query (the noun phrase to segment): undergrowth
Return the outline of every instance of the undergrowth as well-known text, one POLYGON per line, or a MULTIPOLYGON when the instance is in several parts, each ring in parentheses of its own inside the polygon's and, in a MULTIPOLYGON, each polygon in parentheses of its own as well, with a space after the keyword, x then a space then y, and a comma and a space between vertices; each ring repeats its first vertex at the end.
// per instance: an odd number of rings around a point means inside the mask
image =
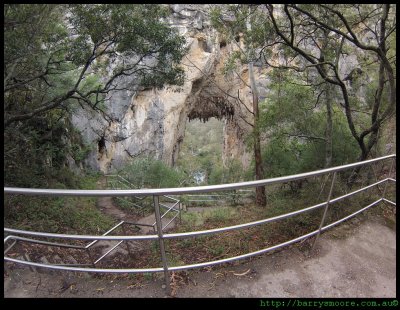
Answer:
MULTIPOLYGON (((266 248, 295 238, 319 229, 325 206, 326 205, 300 214, 244 229, 230 231, 203 236, 178 239, 166 239, 166 248, 172 253, 179 253, 179 261, 183 264, 199 263, 236 256, 266 248)), ((223 207, 200 212, 182 213, 182 223, 175 228, 173 232, 182 232, 204 230, 236 225, 268 218, 295 211, 327 201, 331 179, 330 177, 324 186, 320 179, 309 180, 302 185, 301 189, 293 190, 294 186, 272 186, 267 188, 268 196, 267 207, 261 208, 254 205, 247 205, 231 207, 223 207)), ((330 204, 328 208, 324 222, 324 226, 337 221, 355 212, 377 200, 382 196, 384 185, 363 191, 355 195, 330 204)), ((358 221, 368 216, 384 216, 394 208, 381 202, 368 210, 355 216, 358 221)), ((346 184, 346 178, 338 175, 331 198, 338 197, 361 187, 354 186, 351 190, 346 184)), ((388 185, 385 197, 395 201, 394 185, 388 185)), ((365 180, 363 185, 372 184, 373 179, 365 180)), ((392 216, 391 225, 396 218, 392 216)))
MULTIPOLYGON (((232 230, 214 234, 164 240, 168 264, 170 266, 179 266, 205 262, 237 256, 274 246, 318 229, 325 209, 325 205, 309 211, 285 218, 239 230, 232 230)), ((321 203, 327 201, 332 176, 311 178, 301 183, 272 185, 267 187, 267 207, 261 208, 249 203, 230 206, 216 205, 199 212, 182 212, 180 221, 176 219, 177 225, 169 232, 178 233, 213 229, 247 223, 281 215, 321 203)), ((13 198, 7 197, 6 206, 14 206, 8 212, 4 222, 15 228, 56 232, 102 233, 112 225, 111 220, 100 213, 95 207, 95 198, 74 198, 66 197, 46 198, 13 196, 13 198)), ((129 255, 116 254, 112 263, 120 268, 153 268, 162 266, 158 241, 132 242, 134 251, 129 255)), ((380 198, 385 190, 385 184, 330 204, 327 211, 324 226, 332 223, 370 204, 380 198)), ((339 173, 332 194, 331 198, 338 197, 374 182, 368 174, 363 175, 364 179, 350 187, 346 183, 348 176, 339 173)), ((395 227, 395 217, 392 206, 380 203, 367 211, 354 217, 359 221, 369 217, 383 217, 388 224, 395 227)), ((386 198, 396 201, 395 183, 388 183, 385 194, 386 198)), ((95 188, 98 176, 84 178, 85 188, 95 188)), ((137 275, 135 279, 148 280, 151 276, 137 275)), ((110 268, 110 261, 104 260, 101 267, 110 268)), ((219 267, 203 267, 207 270, 219 267)), ((351 227, 355 220, 349 221, 351 227)), ((169 216, 173 216, 175 212, 170 212, 169 216)))
MULTIPOLYGON (((64 196, 58 197, 38 196, 16 195, 7 194, 4 198, 5 213, 4 214, 4 226, 10 228, 53 233, 86 233, 101 234, 112 226, 114 221, 96 208, 96 197, 80 197, 64 196)), ((77 188, 86 189, 96 189, 96 183, 99 177, 99 174, 90 174, 83 177, 76 177, 75 183, 77 188)), ((58 182, 53 188, 67 188, 63 183, 58 182)))

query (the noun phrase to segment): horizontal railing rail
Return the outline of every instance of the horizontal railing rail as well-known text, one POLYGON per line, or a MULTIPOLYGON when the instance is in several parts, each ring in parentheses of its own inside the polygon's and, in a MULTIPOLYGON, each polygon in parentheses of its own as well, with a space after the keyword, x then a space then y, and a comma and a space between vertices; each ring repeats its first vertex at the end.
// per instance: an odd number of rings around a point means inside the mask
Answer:
MULTIPOLYGON (((260 254, 268 252, 293 243, 297 242, 315 235, 318 233, 318 229, 314 231, 301 236, 279 244, 274 246, 269 247, 264 249, 241 255, 229 258, 214 261, 188 265, 180 266, 174 266, 168 267, 168 271, 177 271, 210 266, 218 264, 225 263, 245 258, 248 258, 260 254)), ((5 260, 12 262, 21 263, 26 265, 42 267, 47 267, 51 269, 55 269, 73 271, 101 272, 110 273, 141 273, 162 272, 164 268, 155 268, 137 269, 133 268, 131 269, 89 268, 81 268, 67 267, 63 269, 57 266, 24 261, 11 258, 5 256, 5 260)), ((380 199, 367 206, 349 215, 342 219, 322 227, 322 232, 366 210, 380 202, 383 199, 380 199)), ((126 240, 131 240, 129 239, 123 239, 126 240)))
MULTIPOLYGON (((78 245, 63 243, 51 242, 47 241, 28 238, 12 235, 8 235, 4 240, 4 244, 9 240, 14 240, 13 244, 5 250, 4 255, 19 241, 22 241, 30 243, 39 244, 56 247, 73 248, 71 249, 83 250, 87 251, 93 246, 101 240, 110 240, 108 239, 98 239, 94 240, 86 245, 78 245)), ((126 221, 120 221, 120 222, 107 231, 101 236, 108 236, 108 234, 125 224, 136 226, 146 226, 151 227, 155 229, 154 225, 143 224, 126 221)), ((102 256, 90 264, 72 264, 75 265, 83 266, 90 265, 95 265, 103 259, 120 245, 124 240, 122 240, 114 246, 102 256)), ((24 234, 22 231, 18 232, 14 231, 13 233, 24 234)), ((70 264, 57 264, 60 265, 72 265, 70 264)), ((4 232, 9 232, 6 228, 4 232)), ((33 233, 28 235, 35 236, 33 233)), ((110 239, 113 240, 121 240, 119 239, 110 239)), ((69 238, 64 238, 60 237, 63 239, 67 239, 69 238)), ((59 237, 52 237, 54 238, 60 238, 59 237)), ((88 256, 92 259, 90 255, 88 256)))
POLYGON ((395 158, 395 154, 382 157, 345 165, 309 172, 292 175, 261 180, 226 184, 179 188, 142 189, 130 190, 80 190, 58 189, 46 189, 26 188, 4 187, 4 192, 8 193, 30 195, 70 196, 95 196, 99 197, 110 196, 114 197, 121 196, 149 196, 174 195, 205 192, 229 190, 250 187, 258 187, 278 183, 297 180, 305 178, 317 176, 333 172, 337 172, 348 169, 372 163, 386 159, 395 158))
MULTIPOLYGON (((124 196, 153 197, 156 219, 154 225, 147 225, 153 227, 155 234, 151 235, 127 235, 113 236, 107 235, 125 223, 134 224, 122 221, 101 236, 87 235, 60 234, 30 231, 8 228, 4 228, 4 232, 11 234, 4 238, 4 244, 10 240, 14 241, 5 252, 4 260, 36 267, 42 267, 61 270, 112 273, 128 273, 164 272, 167 290, 169 290, 169 272, 215 265, 245 258, 271 251, 313 236, 318 237, 320 233, 364 211, 381 202, 386 202, 396 207, 396 202, 385 198, 386 189, 389 182, 396 182, 396 178, 390 177, 395 162, 396 154, 382 157, 351 164, 299 174, 263 180, 228 184, 182 188, 111 190, 72 190, 19 188, 5 187, 4 192, 10 194, 63 196, 107 196, 120 197, 124 196), (180 233, 163 233, 162 218, 169 212, 173 211, 177 212, 171 221, 180 213, 180 200, 170 196, 229 190, 250 187, 264 186, 282 182, 286 182, 328 174, 333 174, 329 195, 326 201, 302 209, 268 218, 247 223, 205 230, 180 233), (287 218, 324 207, 324 212, 319 229, 279 244, 253 252, 241 255, 208 262, 179 266, 168 266, 164 246, 164 240, 169 239, 193 237, 207 235, 248 228, 287 218), (119 242, 94 262, 93 266, 125 241, 134 240, 158 240, 160 244, 160 251, 163 267, 138 269, 88 268, 44 264, 21 260, 6 256, 7 252, 19 241, 46 243, 46 241, 25 238, 17 235, 26 235, 41 238, 55 238, 81 240, 90 240, 89 245, 82 247, 86 249, 101 240, 114 240, 119 242), (392 160, 389 172, 385 178, 341 196, 337 197, 330 197, 335 183, 335 177, 337 172, 388 159, 392 160), (329 205, 382 184, 385 184, 382 197, 357 211, 325 226, 324 220, 329 205), (172 200, 168 205, 164 202, 160 202, 160 198, 172 200), (160 207, 168 210, 161 216, 160 207)), ((53 242, 54 246, 62 245, 53 242)))
POLYGON ((213 193, 191 194, 181 195, 181 200, 185 202, 187 205, 191 205, 199 203, 199 202, 204 203, 220 203, 218 202, 225 203, 223 202, 234 204, 243 203, 245 198, 253 198, 255 194, 255 190, 243 190, 237 189, 232 191, 234 192, 224 193, 219 193, 217 194, 213 193))
MULTIPOLYGON (((162 235, 164 239, 180 238, 189 237, 196 237, 198 236, 224 232, 232 230, 247 228, 263 224, 290 217, 322 207, 326 205, 327 201, 325 201, 318 204, 299 210, 265 219, 242 224, 225 227, 199 231, 180 233, 171 233, 162 235)), ((155 240, 159 238, 156 234, 152 235, 124 236, 104 236, 104 237, 84 235, 79 235, 55 234, 18 230, 5 228, 4 231, 12 233, 27 234, 27 235, 57 238, 77 239, 92 240, 97 238, 100 240, 155 240)), ((330 200, 330 204, 336 202, 368 189, 370 188, 388 181, 388 178, 367 186, 366 187, 341 196, 335 198, 330 200)))

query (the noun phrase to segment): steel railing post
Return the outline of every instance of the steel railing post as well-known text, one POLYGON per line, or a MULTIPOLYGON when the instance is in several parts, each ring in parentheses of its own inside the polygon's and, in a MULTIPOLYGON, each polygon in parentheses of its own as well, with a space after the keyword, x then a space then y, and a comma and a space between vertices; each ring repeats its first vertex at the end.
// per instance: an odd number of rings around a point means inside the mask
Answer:
MULTIPOLYGON (((394 205, 397 204, 384 198, 380 198, 367 206, 339 220, 324 226, 329 204, 336 202, 383 183, 387 184, 389 180, 397 182, 390 177, 394 170, 395 175, 395 162, 396 154, 383 157, 352 164, 295 175, 265 180, 238 183, 213 186, 197 187, 178 189, 174 188, 165 189, 130 190, 122 192, 107 190, 94 191, 88 190, 73 190, 17 188, 4 187, 4 192, 14 194, 62 196, 113 196, 117 197, 131 195, 137 195, 145 197, 153 197, 156 219, 154 225, 144 225, 153 227, 154 232, 153 236, 105 236, 110 232, 122 225, 123 221, 101 236, 57 234, 4 228, 6 235, 4 243, 11 238, 29 242, 67 247, 81 248, 81 246, 42 241, 9 235, 11 233, 50 238, 78 239, 93 240, 90 244, 85 247, 93 268, 79 268, 49 263, 44 264, 32 262, 28 256, 24 259, 16 259, 4 256, 5 263, 12 262, 39 268, 48 268, 56 270, 65 270, 83 272, 127 273, 160 272, 164 271, 165 281, 165 287, 171 296, 170 272, 194 268, 199 268, 238 260, 275 250, 279 248, 316 235, 311 251, 313 249, 321 232, 334 226, 362 212, 379 203, 383 200, 394 205), (327 201, 302 209, 261 220, 220 228, 181 233, 163 234, 163 228, 160 210, 160 196, 165 194, 172 195, 209 192, 213 190, 220 191, 222 190, 261 186, 306 178, 312 176, 323 175, 328 173, 324 187, 328 185, 328 179, 333 172, 332 181, 327 201), (324 210, 319 228, 307 234, 273 246, 245 254, 209 262, 180 266, 168 266, 164 243, 165 239, 202 236, 247 228, 275 221, 280 219, 288 218, 317 208, 324 208, 324 210), (96 264, 104 257, 125 240, 150 240, 159 241, 163 267, 143 269, 132 269, 96 268, 96 264), (388 158, 393 159, 387 178, 359 189, 338 197, 332 198, 337 172, 357 166, 375 163, 388 158), (95 262, 91 257, 91 252, 89 248, 100 240, 122 240, 115 246, 95 262)), ((13 245, 11 245, 5 251, 4 255, 8 252, 13 245)), ((180 204, 178 208, 181 212, 184 206, 180 204)), ((115 187, 114 183, 110 182, 111 187, 115 187)), ((387 189, 385 185, 384 196, 387 189)), ((342 185, 338 182, 335 186, 342 185)), ((77 264, 84 266, 89 264, 77 264)), ((176 215, 171 221, 175 219, 176 215)))
POLYGON ((180 201, 179 203, 179 214, 180 224, 182 224, 182 205, 180 201))
MULTIPOLYGON (((386 177, 389 178, 390 178, 391 173, 394 165, 395 159, 394 157, 392 160, 392 161, 388 176, 386 177)), ((388 179, 385 183, 385 186, 383 191, 382 196, 381 198, 383 199, 386 193, 387 185, 389 181, 388 179)))
POLYGON ((327 200, 326 204, 322 218, 318 231, 311 249, 312 252, 313 250, 321 232, 321 230, 323 226, 327 212, 331 198, 333 190, 334 182, 335 184, 336 174, 337 173, 336 170, 333 174, 331 185, 327 200))
POLYGON ((322 183, 321 185, 321 189, 317 199, 316 201, 319 201, 321 195, 325 187, 326 183, 327 182, 329 178, 329 174, 328 174, 325 179, 322 183))
POLYGON ((160 249, 161 257, 163 265, 164 270, 164 274, 166 289, 168 295, 171 295, 170 279, 168 267, 165 250, 163 237, 162 226, 162 222, 160 212, 159 200, 159 196, 154 195, 153 198, 155 211, 155 215, 157 228, 157 232, 159 240, 160 249))

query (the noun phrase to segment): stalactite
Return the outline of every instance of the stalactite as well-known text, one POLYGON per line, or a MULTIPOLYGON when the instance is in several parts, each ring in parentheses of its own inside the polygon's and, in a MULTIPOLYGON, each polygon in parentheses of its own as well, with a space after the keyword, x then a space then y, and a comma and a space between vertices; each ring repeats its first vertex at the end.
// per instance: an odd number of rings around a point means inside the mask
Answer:
POLYGON ((220 120, 224 118, 231 119, 233 118, 235 111, 233 106, 226 98, 217 96, 207 97, 199 96, 198 100, 197 100, 193 109, 188 115, 189 121, 193 119, 199 119, 203 122, 207 122, 210 118, 214 117, 220 120))

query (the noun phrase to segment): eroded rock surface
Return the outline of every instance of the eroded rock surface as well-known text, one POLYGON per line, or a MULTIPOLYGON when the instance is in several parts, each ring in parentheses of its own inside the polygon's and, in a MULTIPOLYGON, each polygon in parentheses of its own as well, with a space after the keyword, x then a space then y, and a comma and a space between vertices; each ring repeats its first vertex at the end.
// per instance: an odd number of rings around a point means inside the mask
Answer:
MULTIPOLYGON (((239 116, 246 110, 242 103, 251 106, 250 102, 251 96, 250 89, 242 82, 247 80, 245 67, 239 69, 239 76, 224 76, 221 70, 228 54, 235 46, 226 44, 216 31, 211 28, 207 17, 208 5, 197 5, 179 4, 181 5, 169 5, 173 13, 168 22, 185 36, 189 51, 182 61, 186 74, 185 84, 181 87, 167 86, 160 90, 138 88, 133 78, 125 77, 117 82, 127 89, 110 93, 106 109, 107 118, 88 110, 81 110, 74 114, 72 121, 75 127, 81 132, 85 142, 96 146, 85 161, 90 167, 106 172, 113 168, 121 167, 127 160, 141 154, 147 154, 170 165, 174 165, 183 139, 187 120, 198 118, 205 121, 212 116, 225 120, 224 137, 224 159, 234 157, 248 164, 249 160, 243 141, 244 134, 250 129, 239 116), (234 99, 239 95, 242 102, 234 99)), ((264 94, 265 90, 261 89, 260 94, 264 94)))

